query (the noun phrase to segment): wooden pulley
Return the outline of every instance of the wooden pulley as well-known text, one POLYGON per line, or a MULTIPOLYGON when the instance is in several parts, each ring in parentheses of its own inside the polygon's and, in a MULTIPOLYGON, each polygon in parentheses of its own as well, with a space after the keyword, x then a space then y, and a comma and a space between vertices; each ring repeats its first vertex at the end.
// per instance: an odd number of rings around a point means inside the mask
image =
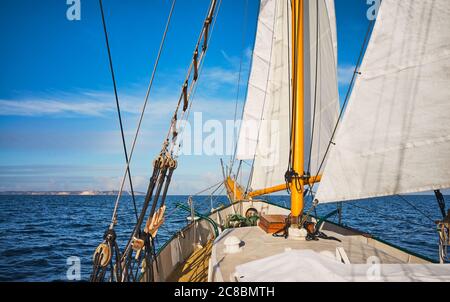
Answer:
POLYGON ((132 244, 132 249, 137 252, 143 249, 145 244, 144 240, 141 239, 136 237, 133 237, 132 244))
POLYGON ((170 156, 166 154, 166 156, 165 156, 163 165, 166 169, 167 168, 170 166, 170 162, 171 158, 170 156))
POLYGON ((194 53, 193 61, 194 71, 194 75, 193 77, 194 81, 197 81, 198 77, 198 49, 196 49, 194 53))
POLYGON ((151 234, 153 238, 155 237, 157 233, 159 228, 164 222, 164 216, 166 208, 164 204, 158 211, 157 210, 153 216, 154 217, 149 217, 144 230, 146 234, 151 234))
POLYGON ((186 111, 188 108, 189 103, 188 96, 188 86, 189 84, 187 80, 183 86, 183 112, 187 112, 186 111))
POLYGON ((160 168, 162 167, 164 162, 164 158, 160 155, 157 159, 155 159, 154 163, 154 167, 156 168, 160 168))
POLYGON ((95 263, 97 258, 99 262, 97 264, 102 267, 107 267, 109 264, 111 260, 112 256, 112 252, 110 246, 106 243, 101 243, 97 248, 94 253, 93 258, 94 263, 95 263))
POLYGON ((208 17, 205 22, 204 27, 204 40, 202 48, 204 52, 207 48, 208 46, 209 34, 209 29, 212 21, 212 17, 208 17))
POLYGON ((174 169, 178 168, 177 167, 177 161, 171 158, 170 159, 169 164, 169 168, 174 169))

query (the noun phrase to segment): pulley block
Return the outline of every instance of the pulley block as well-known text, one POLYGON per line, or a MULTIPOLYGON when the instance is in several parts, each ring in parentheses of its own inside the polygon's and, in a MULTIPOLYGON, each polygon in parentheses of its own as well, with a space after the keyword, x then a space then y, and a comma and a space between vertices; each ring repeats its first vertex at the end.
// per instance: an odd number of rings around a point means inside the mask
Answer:
POLYGON ((108 266, 111 260, 112 256, 112 252, 110 246, 106 243, 101 243, 97 248, 94 253, 93 258, 94 263, 97 263, 99 266, 104 268, 108 266))

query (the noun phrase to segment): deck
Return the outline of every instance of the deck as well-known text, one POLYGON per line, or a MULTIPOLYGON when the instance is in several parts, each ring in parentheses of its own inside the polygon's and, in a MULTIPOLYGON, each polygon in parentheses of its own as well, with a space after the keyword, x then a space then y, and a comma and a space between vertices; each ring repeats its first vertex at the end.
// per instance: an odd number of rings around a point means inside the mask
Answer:
POLYGON ((337 247, 343 248, 347 257, 351 264, 367 264, 367 260, 374 255, 380 260, 382 264, 404 264, 408 263, 401 257, 396 257, 389 253, 366 243, 362 236, 348 235, 344 235, 331 231, 324 231, 328 236, 332 236, 341 240, 341 242, 321 239, 318 241, 300 241, 292 239, 278 238, 266 233, 258 227, 234 229, 229 230, 216 240, 214 245, 212 257, 212 262, 216 264, 214 268, 214 281, 223 281, 227 282, 236 281, 234 275, 236 267, 242 264, 280 254, 288 250, 311 250, 322 254, 326 253, 331 257, 335 257, 337 247), (230 255, 225 253, 224 241, 227 236, 235 236, 242 241, 242 252, 230 255))
MULTIPOLYGON (((450 267, 445 266, 429 267, 430 261, 355 230, 327 222, 322 225, 322 230, 326 235, 338 238, 341 242, 321 239, 317 241, 299 241, 292 239, 276 238, 257 227, 224 230, 218 238, 214 239, 214 231, 209 221, 199 220, 195 227, 191 224, 174 236, 158 254, 158 273, 157 280, 175 282, 238 281, 235 276, 236 269, 273 256, 292 252, 315 251, 323 257, 326 253, 336 264, 337 254, 337 248, 345 255, 351 266, 344 266, 344 270, 359 264, 367 264, 369 257, 376 256, 382 264, 391 264, 391 272, 403 271, 413 269, 420 274, 429 275, 427 271, 432 270, 436 276, 443 276, 445 280, 450 280, 450 267), (224 240, 229 236, 237 236, 242 242, 242 251, 237 254, 225 254, 224 240), (203 245, 203 249, 195 249, 193 243, 203 245), (396 265, 404 266, 399 269, 396 265), (423 265, 419 267, 413 265, 423 265)), ((236 208, 228 207, 212 213, 210 218, 222 227, 227 217, 235 212, 244 213, 250 208, 255 209, 262 215, 288 215, 290 210, 261 201, 241 202, 236 208)), ((306 267, 303 261, 299 260, 297 262, 306 267)), ((283 267, 293 267, 292 264, 283 267)), ((270 272, 268 275, 275 276, 270 272)))
POLYGON ((170 282, 208 282, 208 267, 209 261, 211 254, 213 243, 211 240, 205 247, 194 252, 187 260, 184 264, 178 266, 166 281, 170 282))

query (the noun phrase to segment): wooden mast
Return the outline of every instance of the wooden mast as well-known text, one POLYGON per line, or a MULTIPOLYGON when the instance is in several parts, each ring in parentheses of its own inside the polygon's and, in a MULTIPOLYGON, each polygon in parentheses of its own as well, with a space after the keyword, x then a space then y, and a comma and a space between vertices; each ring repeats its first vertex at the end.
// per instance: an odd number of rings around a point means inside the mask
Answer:
POLYGON ((304 52, 304 41, 303 37, 304 17, 304 0, 291 0, 291 19, 292 17, 291 27, 292 51, 291 49, 292 63, 292 85, 291 89, 292 101, 292 128, 291 147, 292 145, 291 167, 298 175, 298 179, 294 179, 288 184, 284 183, 282 184, 246 193, 238 189, 234 184, 234 180, 230 179, 226 180, 231 196, 240 196, 245 199, 251 198, 283 191, 289 188, 291 191, 291 209, 292 217, 297 218, 302 215, 304 207, 304 200, 303 193, 305 185, 313 185, 321 181, 321 174, 313 177, 304 175, 304 52))
MULTIPOLYGON (((292 168, 298 175, 298 177, 302 177, 304 173, 304 74, 303 32, 304 14, 303 0, 292 0, 292 57, 293 66, 292 89, 292 95, 293 99, 292 104, 292 140, 291 144, 292 148, 292 168)), ((298 223, 298 219, 303 213, 304 208, 303 187, 303 180, 293 178, 290 185, 291 191, 291 213, 294 225, 298 223)))

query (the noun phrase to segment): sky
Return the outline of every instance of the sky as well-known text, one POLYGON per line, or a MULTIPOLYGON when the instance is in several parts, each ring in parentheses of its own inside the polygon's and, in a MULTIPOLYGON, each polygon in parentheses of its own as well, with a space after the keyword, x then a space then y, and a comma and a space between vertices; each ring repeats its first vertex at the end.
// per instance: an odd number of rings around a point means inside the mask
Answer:
MULTIPOLYGON (((69 21, 65 15, 70 6, 63 0, 1 0, 0 8, 0 191, 44 191, 117 190, 125 165, 98 0, 80 0, 81 20, 69 21)), ((132 140, 171 4, 171 0, 103 0, 128 146, 132 140)), ((202 113, 204 119, 233 120, 237 96, 239 72, 241 64, 241 86, 238 103, 241 109, 245 98, 245 84, 251 62, 259 0, 223 0, 194 101, 193 111, 202 113)), ((152 169, 152 161, 159 151, 168 127, 210 0, 178 0, 159 65, 143 126, 131 167, 136 190, 145 191, 152 169)), ((339 85, 341 100, 345 94, 368 26, 367 11, 371 5, 365 0, 336 0, 338 39, 339 85)), ((170 194, 192 194, 221 180, 220 156, 193 156, 181 156, 170 194)))

